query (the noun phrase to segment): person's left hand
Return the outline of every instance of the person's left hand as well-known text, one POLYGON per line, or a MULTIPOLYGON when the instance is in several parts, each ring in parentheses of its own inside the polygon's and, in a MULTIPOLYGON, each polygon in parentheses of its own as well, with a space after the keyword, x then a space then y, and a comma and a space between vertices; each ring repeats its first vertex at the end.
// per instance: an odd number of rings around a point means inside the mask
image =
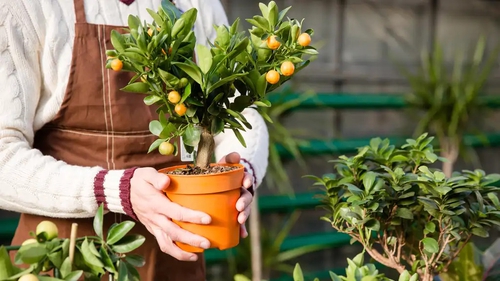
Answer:
MULTIPOLYGON (((253 200, 253 196, 248 189, 252 187, 253 183, 253 179, 250 173, 245 172, 245 175, 242 184, 242 191, 241 195, 236 204, 236 209, 240 212, 238 216, 238 221, 241 225, 241 237, 245 238, 249 235, 246 229, 245 223, 248 218, 250 214, 251 208, 251 204, 253 200)), ((230 164, 236 164, 240 163, 240 156, 236 151, 227 155, 221 159, 218 163, 221 164, 227 163, 230 164)))

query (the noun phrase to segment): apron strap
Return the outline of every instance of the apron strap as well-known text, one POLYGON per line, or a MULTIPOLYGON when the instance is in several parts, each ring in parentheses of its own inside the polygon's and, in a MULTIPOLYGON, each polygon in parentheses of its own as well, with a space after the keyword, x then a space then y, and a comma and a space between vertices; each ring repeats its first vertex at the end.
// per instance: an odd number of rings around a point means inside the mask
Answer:
POLYGON ((74 6, 76 19, 76 23, 85 23, 87 22, 86 19, 85 11, 84 0, 74 0, 74 6))

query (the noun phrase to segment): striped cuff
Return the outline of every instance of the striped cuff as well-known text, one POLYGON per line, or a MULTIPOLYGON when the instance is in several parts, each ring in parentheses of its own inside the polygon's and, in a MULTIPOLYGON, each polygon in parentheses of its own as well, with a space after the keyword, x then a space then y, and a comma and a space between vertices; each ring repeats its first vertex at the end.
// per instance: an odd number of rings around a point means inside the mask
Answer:
POLYGON ((253 196, 254 194, 254 188, 258 187, 257 186, 257 179, 254 167, 253 166, 249 161, 243 158, 241 158, 241 164, 244 165, 245 169, 245 172, 249 173, 252 177, 253 179, 253 183, 252 187, 248 189, 252 194, 253 196))
POLYGON ((136 168, 131 168, 124 170, 101 170, 96 176, 94 182, 94 193, 98 205, 102 204, 105 210, 108 210, 112 212, 125 214, 136 220, 138 220, 133 210, 130 200, 130 182, 136 168))

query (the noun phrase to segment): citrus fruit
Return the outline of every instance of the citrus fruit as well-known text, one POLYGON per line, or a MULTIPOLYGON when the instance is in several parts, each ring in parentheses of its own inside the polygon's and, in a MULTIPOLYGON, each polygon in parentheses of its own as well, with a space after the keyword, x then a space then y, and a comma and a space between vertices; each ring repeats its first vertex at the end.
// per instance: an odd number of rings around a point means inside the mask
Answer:
POLYGON ((181 96, 178 92, 174 90, 174 91, 169 92, 168 95, 168 99, 171 103, 175 104, 179 103, 180 99, 181 101, 181 96))
POLYGON ((187 109, 187 108, 182 102, 181 104, 177 104, 174 109, 176 113, 180 116, 182 116, 186 113, 187 109))
POLYGON ((58 230, 57 225, 50 221, 43 221, 39 223, 36 228, 36 235, 38 235, 43 232, 45 232, 47 236, 47 240, 51 240, 57 237, 58 235, 58 230))
POLYGON ((26 274, 28 275, 23 275, 22 277, 17 280, 19 281, 39 281, 38 277, 36 275, 30 274, 26 274))
POLYGON ((281 44, 276 38, 274 35, 267 38, 267 45, 269 49, 275 50, 279 48, 281 44))
POLYGON ((179 87, 183 88, 187 86, 188 82, 189 82, 187 78, 183 77, 184 78, 181 78, 178 84, 179 87))
POLYGON ((20 245, 23 246, 31 244, 37 243, 37 240, 32 238, 26 240, 20 245))
POLYGON ((280 74, 275 70, 271 70, 267 72, 266 77, 267 82, 274 85, 275 84, 279 82, 280 78, 280 74))
POLYGON ((280 69, 282 74, 285 76, 291 76, 294 72, 295 71, 295 67, 293 63, 289 61, 284 61, 286 62, 283 62, 280 69))
POLYGON ((169 155, 173 154, 174 150, 174 145, 168 142, 162 142, 164 143, 160 144, 159 149, 160 154, 165 155, 169 155))
POLYGON ((311 42, 311 36, 307 33, 302 33, 297 40, 298 44, 304 47, 309 45, 311 42))
POLYGON ((111 68, 115 71, 120 71, 123 67, 123 62, 119 59, 113 59, 111 63, 111 68))

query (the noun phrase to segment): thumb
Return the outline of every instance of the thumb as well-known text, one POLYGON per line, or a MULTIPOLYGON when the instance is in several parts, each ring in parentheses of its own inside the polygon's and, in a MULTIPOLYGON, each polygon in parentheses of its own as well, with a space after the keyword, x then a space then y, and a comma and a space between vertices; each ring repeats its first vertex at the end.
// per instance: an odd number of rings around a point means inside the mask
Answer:
POLYGON ((159 172, 155 172, 157 173, 152 173, 148 181, 154 188, 160 191, 167 189, 170 183, 170 179, 167 174, 159 172))

